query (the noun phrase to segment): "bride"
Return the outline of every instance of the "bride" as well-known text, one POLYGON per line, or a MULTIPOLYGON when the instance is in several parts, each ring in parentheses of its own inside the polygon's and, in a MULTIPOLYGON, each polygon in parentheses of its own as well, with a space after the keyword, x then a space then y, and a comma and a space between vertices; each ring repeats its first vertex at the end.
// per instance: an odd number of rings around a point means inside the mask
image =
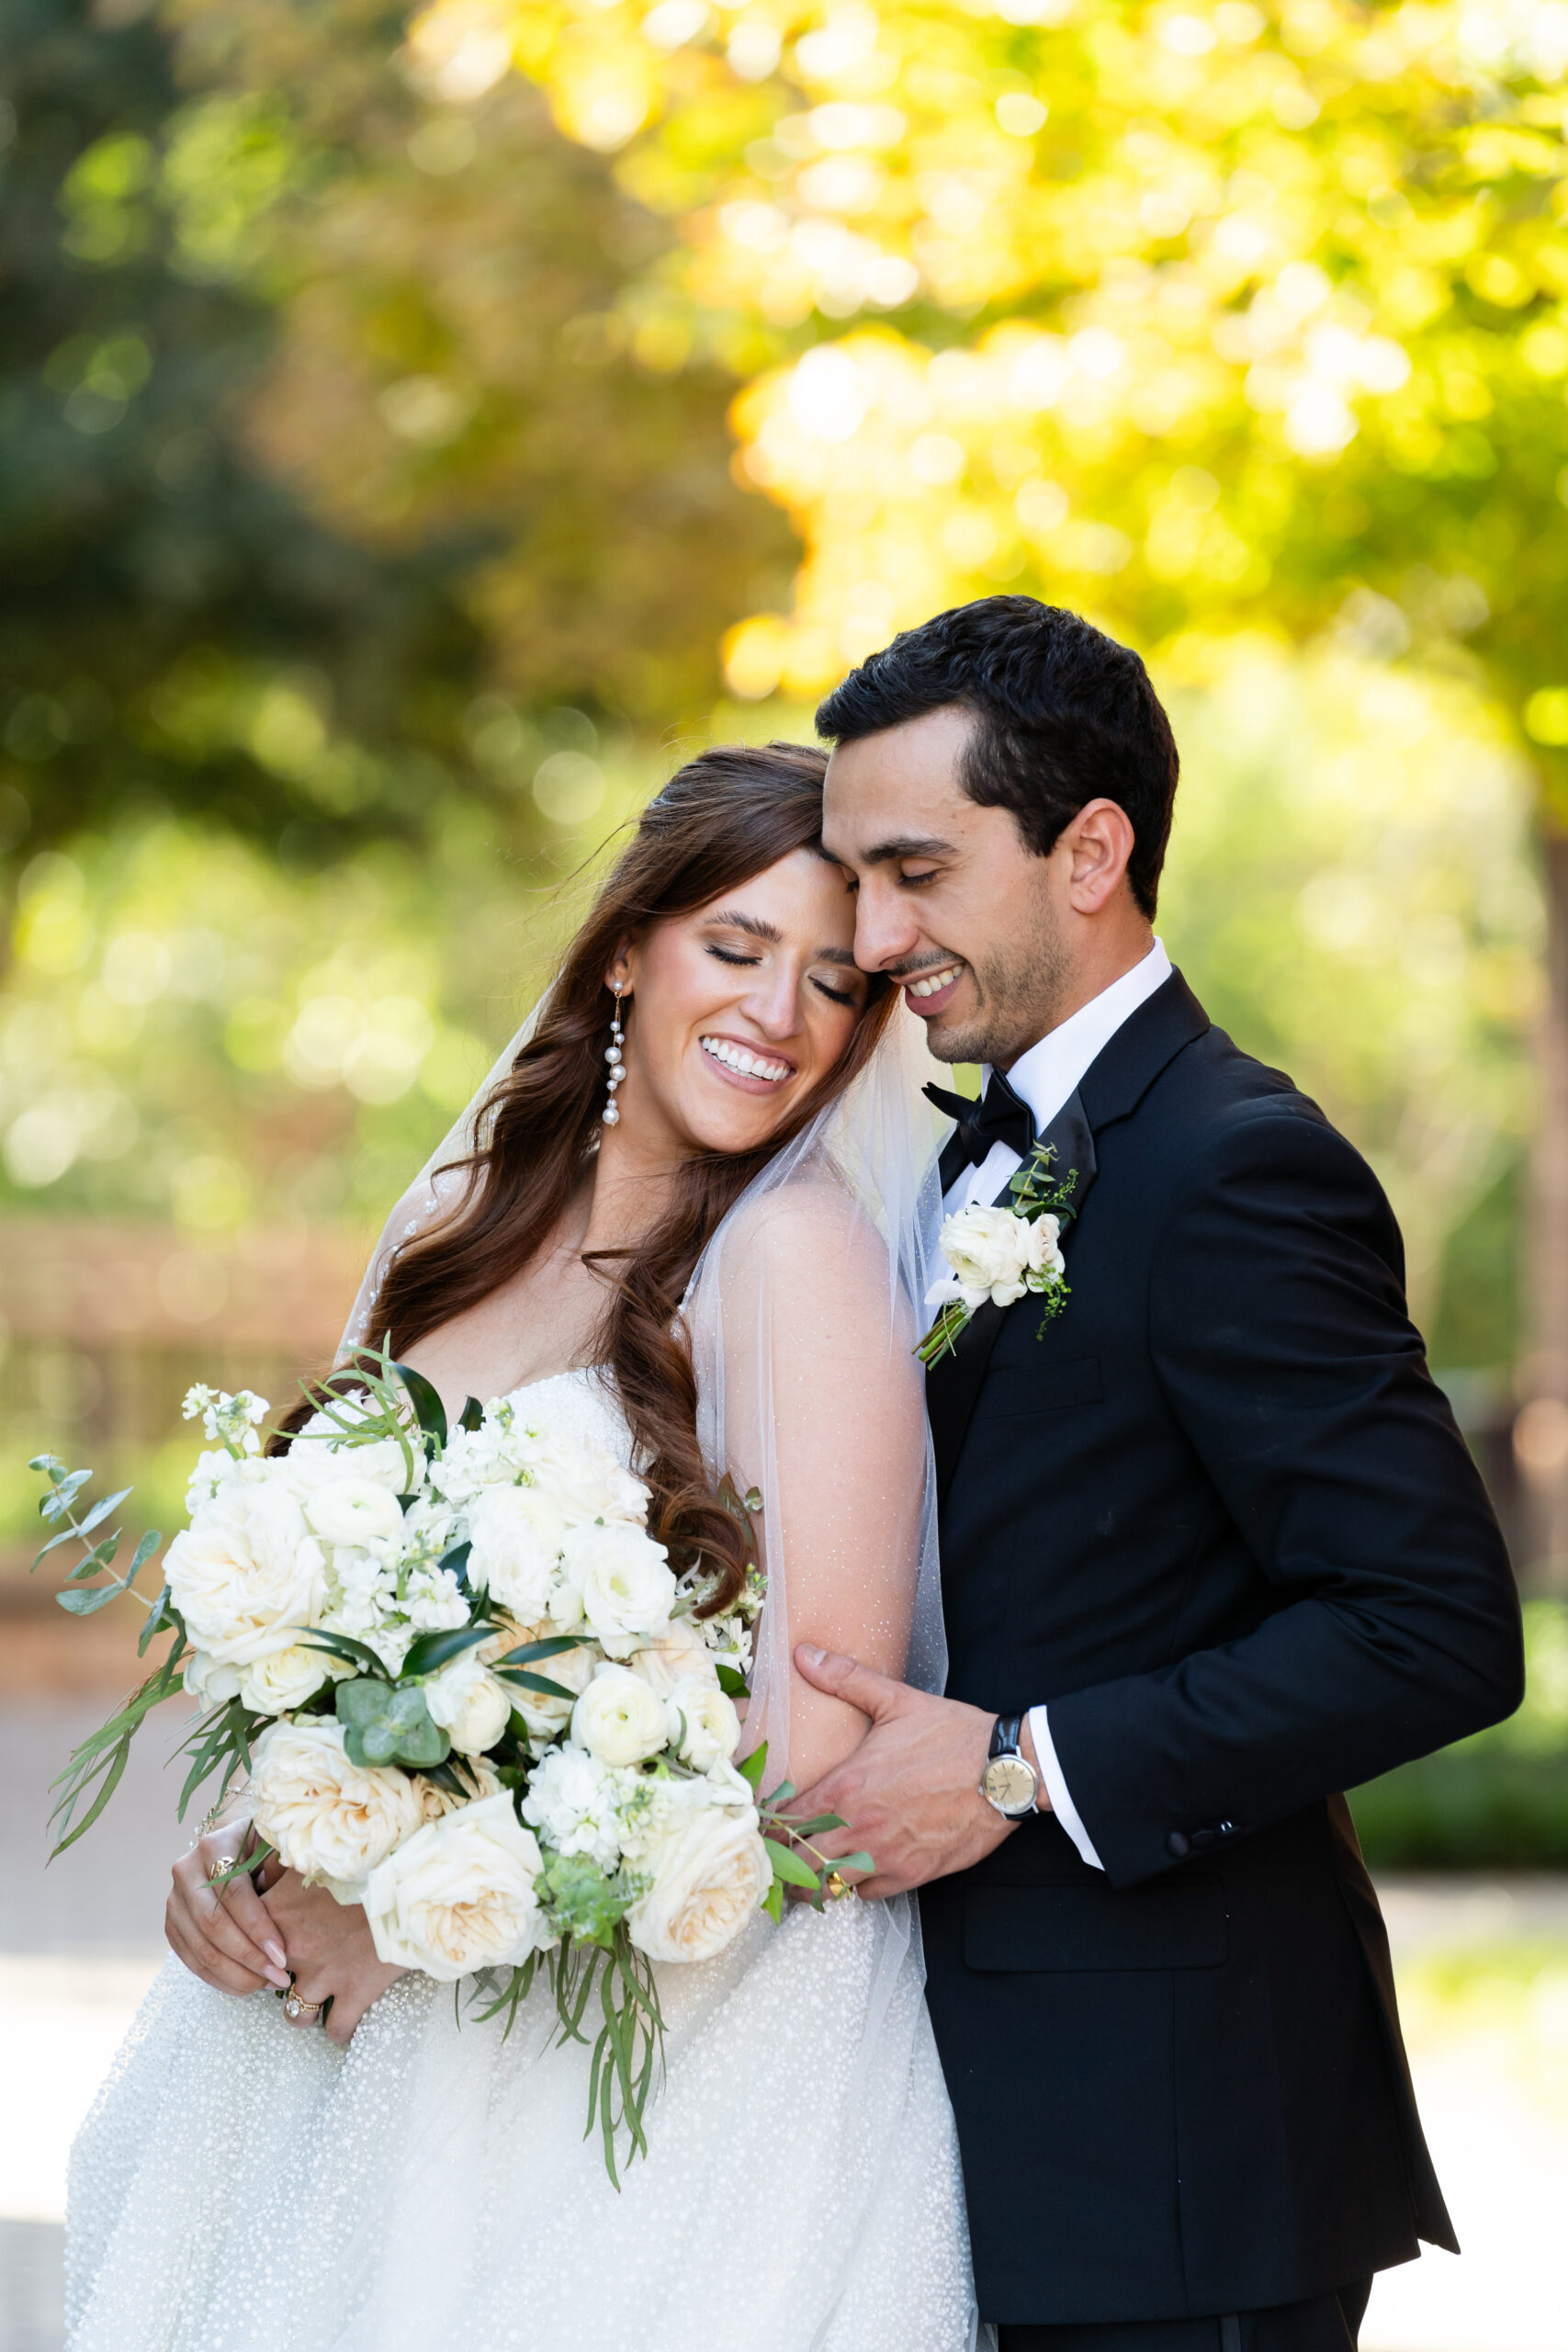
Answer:
MULTIPOLYGON (((208 1872, 243 1849, 243 1820, 206 1836, 175 1870, 165 1965, 73 2151, 67 2245, 70 2352, 969 2352, 976 2334, 954 2129, 924 2006, 918 1932, 908 1897, 760 1915, 717 1959, 658 1970, 667 2066, 648 2114, 648 2151, 612 2188, 587 2114, 588 2048, 556 2037, 549 1991, 538 1984, 506 2038, 428 1978, 381 1964, 363 1914, 286 1872, 260 1894, 242 1874, 220 1901, 208 1872), (293 1977, 299 2021, 274 1996, 293 1977)), ((810 750, 713 751, 681 769, 647 810, 546 997, 472 1115, 389 1219, 347 1342, 381 1338, 434 1384, 454 1418, 466 1399, 550 1388, 552 1414, 616 1450, 652 1487, 651 1533, 699 1546, 734 1590, 744 1573, 741 1532, 713 1495, 723 1473, 761 1489, 765 1601, 746 1736, 769 1741, 768 1778, 814 1783, 860 1741, 865 1719, 792 1672, 791 1644, 809 1640, 937 1689, 942 1671, 926 1430, 913 1342, 936 1198, 929 1124, 909 1075, 897 1001, 853 966, 853 899, 818 843, 824 761, 810 750)))

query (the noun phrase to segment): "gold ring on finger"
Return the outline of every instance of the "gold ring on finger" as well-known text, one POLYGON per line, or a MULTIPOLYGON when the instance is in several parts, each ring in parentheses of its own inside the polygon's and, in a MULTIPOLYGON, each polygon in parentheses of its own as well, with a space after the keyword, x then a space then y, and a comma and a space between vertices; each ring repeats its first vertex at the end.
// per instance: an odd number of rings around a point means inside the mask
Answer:
POLYGON ((825 1882, 825 1890, 830 1899, 837 1901, 854 1894, 856 1890, 852 1884, 844 1879, 840 1871, 834 1870, 829 1873, 825 1882))
POLYGON ((292 2023, 312 2024, 318 2021, 322 2007, 321 2003, 306 2000, 296 1988, 291 1987, 283 2003, 284 2015, 292 2023))
POLYGON ((218 1889, 229 1879, 231 1865, 220 1860, 210 1864, 206 1875, 208 1884, 214 1889, 218 1889))

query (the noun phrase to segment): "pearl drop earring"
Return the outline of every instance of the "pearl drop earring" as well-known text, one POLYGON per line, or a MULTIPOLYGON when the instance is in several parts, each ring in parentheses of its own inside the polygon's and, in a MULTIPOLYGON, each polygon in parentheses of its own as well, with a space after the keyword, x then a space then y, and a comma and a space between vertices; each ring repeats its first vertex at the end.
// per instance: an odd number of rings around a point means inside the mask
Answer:
POLYGON ((620 1001, 623 984, 613 983, 615 1003, 611 1033, 612 1042, 605 1054, 605 1059, 609 1067, 607 1104, 602 1114, 602 1124, 613 1127, 619 1123, 620 1114, 615 1100, 615 1094, 624 1076, 623 1036, 620 1001))

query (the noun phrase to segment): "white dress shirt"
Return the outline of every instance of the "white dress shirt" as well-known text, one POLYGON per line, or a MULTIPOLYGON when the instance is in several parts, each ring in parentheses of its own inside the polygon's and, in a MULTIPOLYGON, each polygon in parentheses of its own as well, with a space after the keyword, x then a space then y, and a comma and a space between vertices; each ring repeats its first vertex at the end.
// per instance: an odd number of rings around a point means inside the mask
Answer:
MULTIPOLYGON (((1043 1135, 1117 1030, 1170 976, 1172 968, 1167 951, 1156 938, 1146 956, 1022 1055, 1006 1074, 1012 1090, 1031 1107, 1037 1135, 1043 1135)), ((1085 1862, 1097 1869, 1104 1869, 1069 1792, 1051 1738, 1047 1707, 1042 1703, 1029 1712, 1031 1732, 1051 1806, 1085 1862)), ((1005 1143, 997 1142, 980 1165, 964 1170, 943 1198, 948 1214, 976 1204, 994 1204, 1021 1162, 1021 1156, 1005 1143)), ((982 1091, 991 1074, 990 1066, 982 1066, 982 1091)))

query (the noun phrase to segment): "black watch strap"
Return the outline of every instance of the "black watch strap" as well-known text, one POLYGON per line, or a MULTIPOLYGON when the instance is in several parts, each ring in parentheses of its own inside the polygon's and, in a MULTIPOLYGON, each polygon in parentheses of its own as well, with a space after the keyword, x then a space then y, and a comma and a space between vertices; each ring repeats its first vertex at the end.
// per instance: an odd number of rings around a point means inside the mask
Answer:
POLYGON ((1022 1716, 1018 1714, 998 1716, 987 1754, 987 1761, 999 1756, 1019 1752, 1021 1732, 1022 1716))

